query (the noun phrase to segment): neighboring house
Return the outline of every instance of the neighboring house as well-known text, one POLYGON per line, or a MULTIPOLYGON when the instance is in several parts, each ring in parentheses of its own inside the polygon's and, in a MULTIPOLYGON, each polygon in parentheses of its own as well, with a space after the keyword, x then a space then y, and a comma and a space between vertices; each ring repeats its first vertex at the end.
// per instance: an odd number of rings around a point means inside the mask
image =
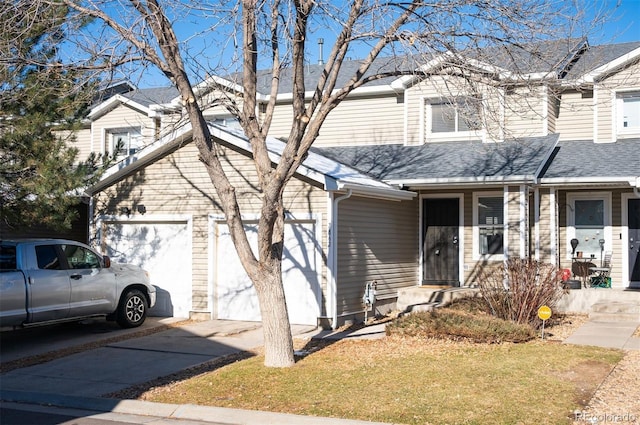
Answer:
MULTIPOLYGON (((640 42, 592 47, 582 40, 558 52, 551 81, 548 70, 525 57, 533 85, 489 86, 472 96, 446 72, 446 54, 419 66, 429 77, 385 78, 354 92, 332 112, 307 160, 287 187, 285 198, 287 212, 283 274, 292 323, 321 324, 334 327, 363 317, 362 296, 367 282, 377 281, 377 307, 393 309, 399 289, 423 285, 474 286, 479 268, 513 258, 533 258, 565 268, 572 268, 572 239, 579 239, 578 250, 599 264, 601 254, 612 252, 612 281, 615 289, 640 285, 640 42)), ((88 128, 77 137, 80 151, 112 152, 120 145, 123 157, 90 192, 96 243, 116 261, 136 262, 151 271, 152 281, 161 289, 155 314, 239 320, 260 320, 256 296, 235 252, 212 185, 191 141, 190 125, 184 121, 175 90, 162 88, 120 92, 92 109, 88 128)), ((253 235, 259 211, 250 146, 234 119, 218 104, 205 110, 228 172, 236 186, 247 229, 253 235)), ((268 145, 276 162, 290 127, 289 92, 282 86, 268 145)), ((202 102, 209 104, 242 90, 232 81, 213 76, 196 88, 202 102)), ((490 69, 497 80, 515 78, 508 64, 482 64, 470 61, 478 71, 490 69)), ((308 66, 310 78, 322 67, 308 66)))

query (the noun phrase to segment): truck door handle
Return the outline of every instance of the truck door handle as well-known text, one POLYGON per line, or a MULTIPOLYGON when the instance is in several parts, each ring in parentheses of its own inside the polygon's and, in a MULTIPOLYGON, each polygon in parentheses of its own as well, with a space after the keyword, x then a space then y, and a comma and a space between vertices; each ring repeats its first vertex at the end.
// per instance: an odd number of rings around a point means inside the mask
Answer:
POLYGON ((82 275, 78 274, 74 274, 70 276, 71 279, 78 280, 82 278, 82 275))

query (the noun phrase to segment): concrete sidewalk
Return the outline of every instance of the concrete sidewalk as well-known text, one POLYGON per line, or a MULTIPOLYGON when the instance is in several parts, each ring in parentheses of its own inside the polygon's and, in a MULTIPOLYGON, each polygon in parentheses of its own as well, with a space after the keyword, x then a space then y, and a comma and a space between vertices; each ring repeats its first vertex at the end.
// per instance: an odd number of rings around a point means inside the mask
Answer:
POLYGON ((619 321, 615 322, 611 321, 594 320, 590 320, 579 328, 563 342, 566 344, 585 345, 628 350, 640 350, 640 337, 633 337, 633 334, 640 325, 640 319, 637 321, 619 321))

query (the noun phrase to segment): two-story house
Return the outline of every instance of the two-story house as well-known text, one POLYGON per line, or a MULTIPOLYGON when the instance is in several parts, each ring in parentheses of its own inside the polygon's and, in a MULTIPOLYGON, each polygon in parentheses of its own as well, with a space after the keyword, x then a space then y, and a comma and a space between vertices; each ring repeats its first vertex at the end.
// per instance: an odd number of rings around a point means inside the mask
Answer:
MULTIPOLYGON (((470 89, 445 54, 422 63, 412 76, 382 79, 353 92, 329 115, 313 150, 286 190, 287 214, 283 272, 291 323, 338 325, 363 316, 362 296, 366 282, 377 281, 377 303, 380 309, 393 309, 399 289, 423 286, 474 286, 478 269, 513 258, 533 258, 571 269, 577 253, 596 265, 610 252, 612 290, 640 286, 640 42, 598 46, 577 40, 551 68, 537 69, 536 61, 522 59, 522 63, 481 63, 469 57, 463 69, 487 79, 470 89), (515 72, 510 66, 528 66, 527 73, 515 72)), ((190 126, 184 119, 176 91, 169 88, 124 91, 95 106, 77 142, 82 155, 91 151, 106 153, 118 148, 123 157, 90 192, 96 242, 116 261, 136 262, 148 269, 161 292, 156 314, 242 320, 260 320, 255 292, 238 261, 214 190, 190 140, 190 126)), ((248 232, 256 226, 259 208, 250 146, 233 117, 221 106, 211 106, 205 111, 231 179, 235 183, 248 232)), ((290 87, 281 86, 268 145, 276 161, 290 127, 290 87)), ((201 101, 207 103, 242 90, 232 79, 215 76, 197 86, 201 101)), ((310 80, 322 70, 321 64, 307 67, 310 80)), ((345 63, 346 70, 358 63, 345 63)))

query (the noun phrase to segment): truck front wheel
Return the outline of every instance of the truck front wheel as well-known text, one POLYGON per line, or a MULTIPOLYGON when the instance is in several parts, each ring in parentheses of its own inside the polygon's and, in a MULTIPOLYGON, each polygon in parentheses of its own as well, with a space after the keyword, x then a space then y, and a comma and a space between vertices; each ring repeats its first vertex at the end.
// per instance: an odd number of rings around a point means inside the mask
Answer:
POLYGON ((119 304, 117 312, 117 323, 124 328, 131 328, 140 326, 145 320, 147 312, 147 303, 146 298, 140 290, 133 289, 126 292, 122 297, 119 304))

